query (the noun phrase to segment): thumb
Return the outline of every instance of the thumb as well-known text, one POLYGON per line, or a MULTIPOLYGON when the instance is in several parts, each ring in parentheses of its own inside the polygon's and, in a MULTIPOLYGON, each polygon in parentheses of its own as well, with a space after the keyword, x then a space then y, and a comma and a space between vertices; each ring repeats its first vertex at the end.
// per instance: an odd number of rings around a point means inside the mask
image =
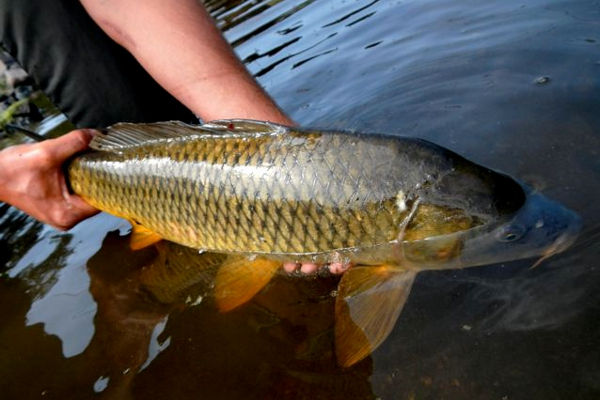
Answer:
POLYGON ((48 146, 47 148, 51 153, 53 157, 60 161, 64 161, 75 154, 88 148, 89 143, 98 131, 91 129, 78 129, 70 132, 60 137, 43 142, 44 145, 48 146))

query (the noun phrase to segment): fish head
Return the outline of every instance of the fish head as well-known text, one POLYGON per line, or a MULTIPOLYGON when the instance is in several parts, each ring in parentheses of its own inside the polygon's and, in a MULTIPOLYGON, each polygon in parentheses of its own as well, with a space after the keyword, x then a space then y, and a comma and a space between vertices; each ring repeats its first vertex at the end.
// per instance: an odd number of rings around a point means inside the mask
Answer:
POLYGON ((494 226, 514 215, 524 206, 527 196, 520 184, 508 176, 473 163, 443 148, 437 152, 444 154, 442 166, 430 165, 424 166, 431 171, 435 171, 422 186, 418 188, 418 194, 412 204, 412 210, 407 215, 400 230, 399 240, 402 251, 400 258, 420 268, 451 268, 458 265, 459 256, 463 251, 466 240, 484 227, 494 226))
MULTIPOLYGON (((483 224, 472 223, 471 228, 420 238, 416 240, 405 240, 401 245, 404 257, 419 269, 440 269, 461 268, 492 264, 536 257, 540 258, 534 266, 549 257, 565 250, 576 240, 582 225, 582 220, 577 214, 543 195, 524 188, 526 195, 523 205, 514 213, 483 224)), ((459 219, 466 220, 465 213, 459 219)), ((463 222, 463 226, 468 226, 470 222, 463 222)), ((429 222, 430 229, 433 223, 429 222)))
POLYGON ((412 213, 406 218, 400 237, 401 257, 417 268, 430 269, 460 268, 537 257, 545 258, 564 250, 575 240, 581 227, 581 220, 577 214, 505 174, 475 164, 449 151, 444 157, 450 168, 441 169, 439 174, 424 185, 414 203, 412 213))
POLYGON ((577 239, 582 226, 582 221, 579 215, 560 204, 539 193, 528 190, 528 194, 524 205, 513 217, 508 220, 488 229, 482 229, 479 233, 476 228, 463 242, 463 246, 460 256, 460 262, 464 267, 490 264, 529 258, 540 257, 534 266, 549 257, 565 250, 577 239))

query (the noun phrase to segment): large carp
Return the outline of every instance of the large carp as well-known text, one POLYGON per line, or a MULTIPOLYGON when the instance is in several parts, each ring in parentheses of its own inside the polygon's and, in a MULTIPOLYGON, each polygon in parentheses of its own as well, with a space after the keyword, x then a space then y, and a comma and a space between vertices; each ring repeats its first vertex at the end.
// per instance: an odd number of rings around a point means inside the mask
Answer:
POLYGON ((581 223, 577 215, 505 175, 479 166, 448 150, 424 140, 396 136, 298 129, 264 122, 241 120, 222 120, 195 127, 176 122, 147 124, 116 124, 91 141, 91 151, 75 158, 69 166, 69 182, 74 192, 99 209, 133 222, 132 247, 144 247, 162 238, 195 249, 227 255, 215 279, 215 298, 220 309, 229 310, 248 300, 266 284, 283 261, 327 263, 341 262, 355 265, 341 278, 336 299, 336 352, 341 365, 348 366, 365 357, 386 338, 402 310, 417 271, 425 269, 461 268, 530 257, 546 257, 565 249, 576 239, 581 223))

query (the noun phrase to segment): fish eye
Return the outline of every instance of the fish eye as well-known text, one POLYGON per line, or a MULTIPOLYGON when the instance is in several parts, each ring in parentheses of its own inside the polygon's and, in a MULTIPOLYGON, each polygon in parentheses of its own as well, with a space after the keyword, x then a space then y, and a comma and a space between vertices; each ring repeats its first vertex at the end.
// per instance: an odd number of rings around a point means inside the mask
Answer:
POLYGON ((518 225, 512 225, 505 228, 500 232, 498 236, 498 240, 505 242, 511 242, 517 240, 521 238, 525 232, 525 230, 522 226, 518 225))

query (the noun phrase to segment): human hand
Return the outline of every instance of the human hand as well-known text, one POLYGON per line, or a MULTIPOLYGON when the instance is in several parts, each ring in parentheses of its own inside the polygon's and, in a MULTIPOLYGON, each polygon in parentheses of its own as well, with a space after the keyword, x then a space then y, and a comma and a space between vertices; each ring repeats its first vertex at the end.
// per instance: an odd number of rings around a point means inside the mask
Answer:
POLYGON ((334 275, 338 275, 343 274, 346 270, 352 266, 350 262, 340 262, 336 261, 328 264, 307 263, 285 262, 283 264, 283 268, 287 273, 291 274, 299 272, 306 275, 312 275, 316 274, 324 268, 326 268, 330 273, 334 275))
POLYGON ((0 200, 15 206, 34 218, 60 230, 67 230, 83 220, 99 212, 80 197, 69 192, 62 166, 69 158, 86 149, 94 134, 93 130, 82 129, 73 131, 56 139, 51 139, 38 143, 13 146, 0 151, 0 200))

